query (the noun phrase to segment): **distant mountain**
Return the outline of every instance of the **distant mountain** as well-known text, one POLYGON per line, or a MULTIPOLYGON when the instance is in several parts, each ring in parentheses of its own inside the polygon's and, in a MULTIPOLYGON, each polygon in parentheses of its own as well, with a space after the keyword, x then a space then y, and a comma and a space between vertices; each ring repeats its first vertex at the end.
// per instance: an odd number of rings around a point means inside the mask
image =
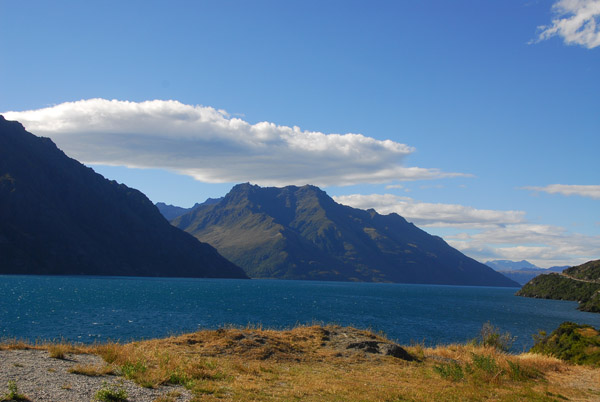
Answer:
POLYGON ((519 262, 507 260, 495 260, 484 263, 487 265, 511 279, 517 282, 521 285, 523 285, 535 277, 542 274, 552 272, 561 272, 569 266, 551 267, 547 269, 538 267, 525 260, 519 261, 519 262))
POLYGON ((524 268, 531 269, 542 269, 538 267, 525 260, 520 261, 502 260, 493 260, 491 261, 487 261, 485 264, 497 271, 510 271, 519 270, 524 268))
POLYGON ((580 310, 592 312, 600 312, 600 260, 594 260, 584 264, 566 269, 562 274, 554 273, 539 275, 523 286, 521 290, 517 292, 517 296, 564 300, 571 300, 578 301, 580 310))
POLYGON ((204 204, 208 205, 218 203, 223 197, 215 199, 213 198, 209 198, 203 203, 196 203, 193 207, 189 208, 185 208, 171 205, 160 202, 155 204, 159 211, 167 220, 171 221, 180 216, 181 216, 199 206, 204 204))
POLYGON ((338 204, 323 191, 313 186, 274 188, 263 188, 247 184, 236 185, 219 203, 200 206, 173 221, 174 225, 213 245, 225 256, 243 268, 250 277, 267 278, 444 284, 462 285, 517 286, 515 282, 457 251, 438 237, 429 235, 397 214, 381 215, 372 210, 365 211, 338 204))
POLYGON ((159 202, 155 204, 159 211, 166 219, 170 221, 188 212, 200 204, 196 204, 191 208, 184 208, 167 204, 159 202))
POLYGON ((20 123, 7 121, 0 115, 0 274, 120 275, 135 276, 224 277, 246 278, 241 269, 221 256, 213 247, 202 243, 188 234, 170 225, 160 214, 156 207, 139 191, 106 179, 60 151, 50 139, 37 137, 26 131, 20 123))

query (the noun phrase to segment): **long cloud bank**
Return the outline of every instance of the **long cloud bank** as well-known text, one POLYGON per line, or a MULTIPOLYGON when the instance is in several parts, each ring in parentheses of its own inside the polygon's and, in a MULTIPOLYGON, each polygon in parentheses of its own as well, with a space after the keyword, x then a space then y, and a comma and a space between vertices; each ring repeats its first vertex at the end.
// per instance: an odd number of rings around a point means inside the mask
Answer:
POLYGON ((523 189, 539 192, 543 192, 551 194, 559 194, 569 196, 575 195, 595 199, 600 199, 600 185, 575 185, 555 184, 542 187, 536 186, 531 186, 523 187, 523 189))
POLYGON ((448 173, 433 169, 403 166, 405 160, 414 150, 411 146, 388 140, 379 140, 359 134, 329 134, 302 130, 298 127, 283 126, 268 122, 252 124, 211 107, 188 105, 175 101, 156 100, 137 103, 117 100, 90 99, 74 102, 69 102, 38 110, 2 113, 7 119, 20 121, 30 132, 51 138, 69 155, 85 163, 123 166, 139 168, 163 168, 191 176, 203 182, 251 182, 263 185, 314 184, 322 186, 432 179, 467 175, 459 173, 448 173))
POLYGON ((353 194, 354 195, 339 196, 333 197, 337 202, 357 208, 366 209, 372 208, 383 214, 396 213, 419 226, 438 227, 481 228, 487 228, 502 225, 519 223, 523 222, 525 213, 521 211, 510 211, 484 210, 456 204, 428 203, 417 202, 411 198, 388 194, 373 194, 369 195, 353 194))
POLYGON ((426 227, 449 228, 456 232, 443 236, 448 243, 468 255, 481 261, 498 259, 521 260, 525 259, 537 265, 547 267, 555 265, 574 265, 598 258, 600 247, 600 236, 591 236, 570 232, 562 227, 529 223, 526 219, 523 211, 484 210, 456 204, 426 203, 420 202, 408 197, 403 197, 391 194, 379 194, 365 195, 356 194, 334 197, 336 201, 356 208, 367 209, 372 208, 383 214, 397 213, 417 225, 426 227))
POLYGON ((561 37, 566 44, 574 44, 583 46, 590 49, 600 46, 600 12, 600 0, 560 0, 554 4, 552 8, 557 18, 553 19, 551 25, 543 26, 538 26, 539 34, 536 42, 548 39, 555 36, 561 37))

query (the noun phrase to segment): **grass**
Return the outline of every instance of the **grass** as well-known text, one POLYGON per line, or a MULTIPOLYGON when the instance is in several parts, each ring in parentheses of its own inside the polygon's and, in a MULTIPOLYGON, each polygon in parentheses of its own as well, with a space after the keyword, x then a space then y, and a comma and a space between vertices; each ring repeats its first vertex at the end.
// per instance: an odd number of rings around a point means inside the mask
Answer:
MULTIPOLYGON (((381 335, 346 327, 313 325, 284 330, 273 330, 261 328, 231 328, 203 331, 166 338, 121 344, 109 343, 71 349, 101 356, 115 373, 142 386, 181 385, 190 390, 195 400, 278 401, 298 400, 309 401, 338 401, 351 400, 374 401, 473 401, 487 400, 510 401, 600 400, 600 368, 573 365, 550 356, 530 353, 515 355, 506 353, 502 347, 484 342, 427 347, 423 343, 404 347, 416 360, 408 361, 390 356, 369 354, 357 349, 348 349, 347 344, 362 340, 373 342, 390 342, 381 335)), ((80 366, 76 371, 95 373, 105 368, 80 366)), ((174 394, 167 394, 160 400, 165 402, 177 399, 174 394)), ((111 390, 116 398, 116 388, 102 387, 107 398, 111 390)))
POLYGON ((0 401, 29 401, 29 399, 24 395, 19 392, 18 389, 17 385, 15 381, 8 381, 7 388, 8 386, 8 392, 4 395, 0 401))
POLYGON ((49 345, 48 348, 49 356, 53 358, 60 359, 65 359, 67 354, 68 353, 72 350, 71 346, 67 343, 61 342, 62 343, 53 344, 49 345))

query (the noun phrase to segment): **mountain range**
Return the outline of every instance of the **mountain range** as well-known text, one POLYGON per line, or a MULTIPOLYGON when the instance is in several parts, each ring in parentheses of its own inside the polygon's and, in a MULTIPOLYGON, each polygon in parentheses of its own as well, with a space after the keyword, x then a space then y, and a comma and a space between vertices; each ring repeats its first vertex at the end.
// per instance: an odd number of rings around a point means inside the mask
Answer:
POLYGON ((535 277, 539 275, 551 272, 561 272, 569 266, 556 266, 545 269, 538 267, 531 263, 525 260, 520 261, 502 260, 493 260, 484 263, 509 278, 517 282, 521 285, 523 285, 535 277))
POLYGON ((221 254, 243 268, 251 278, 265 278, 355 281, 494 286, 518 286, 518 284, 487 266, 469 258, 450 246, 440 237, 430 235, 396 214, 382 215, 373 210, 362 210, 338 204, 322 190, 310 185, 279 188, 272 187, 264 188, 246 183, 237 185, 222 199, 199 205, 183 215, 173 220, 172 224, 215 246, 221 254))
POLYGON ((241 268, 222 257, 213 247, 172 226, 144 194, 117 182, 108 180, 75 160, 68 157, 48 138, 40 138, 26 131, 20 123, 8 121, 0 115, 0 274, 122 275, 133 276, 214 277, 247 278, 241 268))

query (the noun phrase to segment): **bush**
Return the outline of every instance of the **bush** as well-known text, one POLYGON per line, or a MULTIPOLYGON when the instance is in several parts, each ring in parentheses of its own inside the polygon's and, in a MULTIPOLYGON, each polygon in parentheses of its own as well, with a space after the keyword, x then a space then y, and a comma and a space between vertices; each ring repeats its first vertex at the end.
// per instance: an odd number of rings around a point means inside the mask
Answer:
POLYGON ((511 348, 516 338, 512 336, 509 332, 500 333, 500 329, 494 326, 489 322, 484 323, 480 332, 480 336, 473 341, 474 344, 483 346, 492 347, 501 351, 508 352, 511 348))
POLYGON ((589 325, 582 325, 571 322, 564 322, 548 336, 544 331, 534 336, 535 343, 529 352, 542 354, 551 356, 577 364, 583 364, 596 366, 600 367, 600 332, 589 325))
POLYGON ((449 364, 443 364, 434 366, 434 369, 441 377, 453 380, 454 381, 461 381, 464 377, 464 373, 461 365, 456 362, 453 362, 449 364))
POLYGON ((116 384, 108 385, 105 381, 102 388, 96 392, 95 397, 96 400, 104 402, 122 402, 127 401, 128 396, 127 391, 123 388, 122 384, 116 384))

